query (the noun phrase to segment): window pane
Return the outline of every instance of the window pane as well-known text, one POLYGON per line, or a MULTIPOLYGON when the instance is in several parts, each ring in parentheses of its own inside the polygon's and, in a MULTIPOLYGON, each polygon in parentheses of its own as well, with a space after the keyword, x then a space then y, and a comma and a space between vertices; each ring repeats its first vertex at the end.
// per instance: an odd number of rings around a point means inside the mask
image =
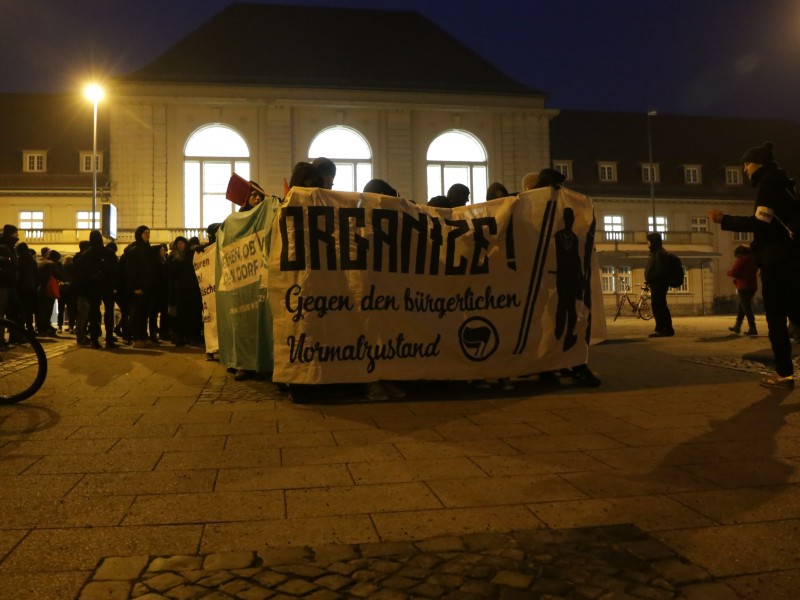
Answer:
POLYGON ((249 161, 234 161, 234 172, 243 178, 249 181, 251 179, 250 172, 250 165, 249 161))
POLYGON ((433 141, 428 148, 427 159, 433 161, 454 161, 477 162, 486 162, 487 158, 486 153, 483 147, 475 137, 465 132, 453 130, 442 134, 433 141))
POLYGON ((372 178, 372 168, 370 163, 358 163, 356 166, 356 191, 362 191, 364 187, 372 178))
POLYGON ((487 172, 486 167, 480 166, 475 166, 472 170, 472 179, 473 183, 471 191, 471 203, 485 202, 486 194, 486 190, 488 186, 487 179, 487 172))
POLYGON ((337 165, 336 175, 332 189, 336 191, 341 191, 350 192, 355 191, 355 167, 353 163, 343 163, 337 165))
POLYGON ((249 157, 249 151, 246 143, 240 134, 228 127, 220 125, 212 125, 196 131, 189 139, 186 144, 184 155, 191 157, 249 157))
POLYGON ((236 206, 225 198, 224 194, 205 194, 203 197, 203 218, 201 226, 205 230, 210 224, 224 221, 233 211, 236 206))
MULTIPOLYGON (((308 155, 311 160, 318 157, 356 159, 372 159, 371 151, 364 137, 353 129, 341 126, 337 126, 323 130, 315 137, 310 146, 308 155)), ((337 163, 337 178, 339 176, 337 163)))
POLYGON ((470 174, 468 166, 448 165, 444 165, 444 187, 445 193, 453 185, 460 182, 470 188, 470 174))
POLYGON ((196 229, 200 227, 200 163, 196 161, 186 161, 184 164, 184 227, 196 229))
POLYGON ((442 184, 442 171, 440 165, 428 165, 427 170, 427 181, 428 197, 426 201, 436 196, 443 195, 442 184))

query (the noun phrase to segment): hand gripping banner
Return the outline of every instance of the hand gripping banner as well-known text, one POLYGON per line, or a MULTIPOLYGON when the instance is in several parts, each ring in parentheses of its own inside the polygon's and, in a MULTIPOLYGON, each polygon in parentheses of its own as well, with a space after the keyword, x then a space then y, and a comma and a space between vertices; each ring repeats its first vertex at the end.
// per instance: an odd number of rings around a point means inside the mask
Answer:
POLYGON ((542 188, 511 197, 455 209, 434 209, 401 199, 371 194, 333 192, 319 189, 294 188, 272 223, 272 241, 268 258, 268 298, 272 314, 275 358, 273 380, 290 383, 331 383, 418 379, 475 379, 518 376, 586 363, 590 331, 604 335, 603 303, 596 299, 595 328, 591 328, 592 298, 600 298, 597 261, 594 252, 594 217, 591 199, 567 189, 542 188))

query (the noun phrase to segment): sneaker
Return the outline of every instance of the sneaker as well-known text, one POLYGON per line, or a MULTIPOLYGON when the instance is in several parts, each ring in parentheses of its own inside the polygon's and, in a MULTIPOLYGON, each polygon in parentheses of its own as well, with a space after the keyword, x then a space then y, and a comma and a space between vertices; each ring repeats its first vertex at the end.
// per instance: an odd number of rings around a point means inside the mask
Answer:
POLYGON ((740 326, 731 326, 733 327, 729 327, 728 330, 734 333, 739 334, 740 332, 740 326))
POLYGON ((675 335, 674 330, 672 331, 663 332, 661 331, 656 331, 650 334, 649 337, 652 338, 667 337, 671 337, 675 335))
POLYGON ((379 401, 388 400, 390 397, 388 393, 384 387, 381 382, 372 382, 367 384, 366 397, 369 400, 375 400, 379 401))
POLYGON ((743 334, 746 336, 758 336, 758 333, 756 329, 749 329, 743 334))
POLYGON ((381 382, 383 387, 390 397, 396 399, 405 398, 407 394, 404 390, 395 384, 387 381, 381 382))
POLYGON ((794 390, 794 380, 793 376, 783 377, 776 375, 771 375, 761 379, 760 385, 764 387, 777 389, 790 390, 794 390))
POLYGON ((118 344, 117 344, 112 340, 110 339, 105 342, 105 347, 108 349, 112 349, 119 348, 118 344))
POLYGON ((586 364, 572 368, 571 375, 574 381, 578 384, 589 387, 597 387, 601 384, 601 380, 595 376, 586 364))

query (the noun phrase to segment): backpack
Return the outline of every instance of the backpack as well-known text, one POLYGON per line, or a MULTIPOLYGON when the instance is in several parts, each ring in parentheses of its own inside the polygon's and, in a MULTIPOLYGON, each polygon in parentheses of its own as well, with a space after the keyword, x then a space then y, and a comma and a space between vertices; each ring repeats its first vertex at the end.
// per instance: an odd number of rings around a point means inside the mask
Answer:
POLYGON ((667 253, 667 274, 668 272, 667 282, 669 287, 676 288, 682 287, 684 283, 684 269, 680 259, 675 253, 667 253))

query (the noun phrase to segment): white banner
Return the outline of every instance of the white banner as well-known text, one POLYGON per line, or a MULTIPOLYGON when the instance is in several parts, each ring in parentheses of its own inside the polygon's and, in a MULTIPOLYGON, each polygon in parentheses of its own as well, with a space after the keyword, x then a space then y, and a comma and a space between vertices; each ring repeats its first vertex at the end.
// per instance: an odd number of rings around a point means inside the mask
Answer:
POLYGON ((211 244, 202 251, 194 253, 193 262, 195 271, 200 288, 203 306, 204 339, 207 353, 215 353, 219 351, 219 344, 217 326, 216 291, 216 268, 217 248, 216 244, 211 244))
MULTIPOLYGON (((516 376, 586 363, 593 288, 600 284, 593 248, 594 220, 591 199, 570 190, 547 188, 457 209, 436 209, 385 196, 293 188, 273 223, 268 295, 272 313, 275 357, 273 381, 293 383, 325 383, 415 379, 477 379, 516 376)), ((594 314, 602 319, 602 302, 594 314)))

